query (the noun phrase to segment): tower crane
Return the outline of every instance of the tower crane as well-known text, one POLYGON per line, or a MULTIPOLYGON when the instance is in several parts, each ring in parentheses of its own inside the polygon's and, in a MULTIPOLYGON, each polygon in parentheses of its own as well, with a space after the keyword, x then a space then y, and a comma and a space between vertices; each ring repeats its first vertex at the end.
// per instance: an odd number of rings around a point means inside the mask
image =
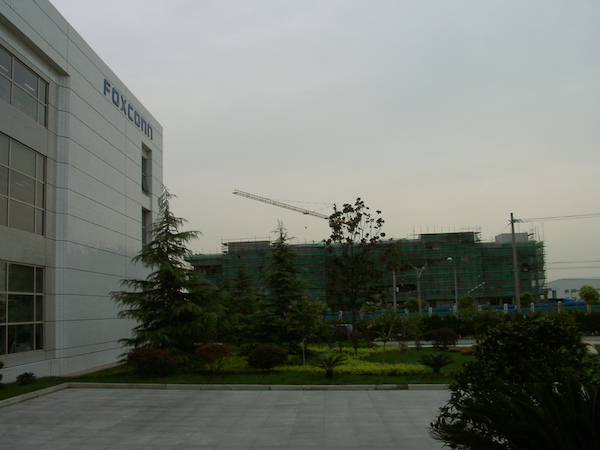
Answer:
POLYGON ((261 202, 294 211, 299 212, 306 215, 310 215, 316 217, 324 219, 329 220, 329 216, 324 214, 290 205, 281 202, 242 191, 236 189, 233 192, 233 194, 237 195, 261 202))

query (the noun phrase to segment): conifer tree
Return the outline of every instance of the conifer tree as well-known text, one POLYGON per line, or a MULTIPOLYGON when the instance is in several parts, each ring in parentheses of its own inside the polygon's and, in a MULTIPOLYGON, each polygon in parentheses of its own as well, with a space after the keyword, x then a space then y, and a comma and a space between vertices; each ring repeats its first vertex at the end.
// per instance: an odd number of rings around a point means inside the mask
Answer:
POLYGON ((269 255, 270 263, 266 271, 265 280, 266 291, 262 300, 255 320, 256 336, 261 342, 271 342, 281 344, 299 343, 302 339, 290 320, 294 305, 300 303, 307 295, 306 285, 296 264, 297 252, 288 244, 289 238, 286 230, 280 222, 277 230, 278 236, 271 246, 269 255))
POLYGON ((181 218, 175 217, 170 208, 170 199, 174 196, 164 187, 158 202, 159 210, 156 219, 150 228, 151 239, 133 259, 133 263, 138 263, 151 270, 146 279, 126 279, 121 281, 121 285, 129 290, 110 293, 114 300, 124 308, 119 314, 120 318, 133 319, 137 324, 132 331, 132 337, 119 340, 124 346, 136 348, 145 347, 153 347, 165 350, 177 355, 193 352, 197 344, 210 336, 217 317, 217 288, 197 274, 187 269, 184 258, 191 253, 185 245, 200 234, 196 231, 179 231, 186 221, 181 218))

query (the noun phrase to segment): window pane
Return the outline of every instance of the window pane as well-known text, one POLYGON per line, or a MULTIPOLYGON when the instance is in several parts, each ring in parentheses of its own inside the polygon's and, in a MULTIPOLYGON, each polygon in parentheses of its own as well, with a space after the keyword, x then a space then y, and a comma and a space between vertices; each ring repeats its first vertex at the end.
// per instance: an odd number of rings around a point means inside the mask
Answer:
POLYGON ((43 296, 36 296, 35 299, 35 321, 39 322, 43 321, 43 296))
POLYGON ((8 165, 9 157, 9 141, 8 137, 5 136, 0 134, 0 164, 8 165))
POLYGON ((0 73, 1 73, 9 78, 13 77, 12 76, 12 56, 7 52, 4 49, 0 48, 0 73))
POLYGON ((45 207, 44 206, 44 184, 37 181, 36 186, 36 196, 35 205, 41 208, 45 207))
POLYGON ((8 174, 9 172, 7 167, 1 166, 0 167, 0 195, 4 195, 7 196, 8 194, 8 174))
POLYGON ((37 105, 38 103, 36 99, 25 93, 21 88, 15 87, 13 90, 13 99, 12 104, 19 110, 33 119, 37 121, 37 105))
POLYGON ((8 272, 8 290, 15 292, 27 292, 34 293, 34 275, 35 267, 16 264, 10 264, 8 272))
POLYGON ((37 75, 30 70, 17 60, 14 60, 14 74, 13 79, 15 83, 24 88, 25 91, 37 98, 38 92, 38 79, 37 75))
POLYGON ((0 323, 2 324, 6 322, 6 297, 4 294, 0 294, 0 323))
POLYGON ((20 322, 32 322, 34 319, 34 295, 8 295, 7 322, 11 323, 20 322))
POLYGON ((44 291, 44 284, 43 269, 41 268, 36 268, 36 287, 35 292, 38 293, 43 293, 44 291))
POLYGON ((47 103, 46 92, 47 94, 47 88, 48 84, 40 78, 39 79, 39 84, 38 99, 43 103, 47 103))
POLYGON ((32 177, 35 177, 36 161, 36 153, 28 148, 12 140, 11 147, 10 167, 32 177))
POLYGON ((6 326, 0 326, 0 354, 3 355, 7 353, 6 332, 6 326))
POLYGON ((31 178, 16 172, 11 171, 10 182, 10 197, 33 205, 35 202, 35 181, 31 178))
POLYGON ((7 289, 6 276, 6 263, 0 263, 0 291, 6 291, 7 289))
POLYGON ((16 201, 10 200, 9 205, 10 210, 8 223, 10 227, 33 233, 35 232, 34 220, 35 216, 34 207, 16 201))
POLYGON ((35 327, 35 335, 36 333, 35 342, 35 348, 36 350, 43 349, 43 341, 44 343, 43 336, 43 324, 36 324, 35 327))
POLYGON ((8 327, 8 353, 15 353, 33 350, 33 325, 16 325, 8 327))
POLYGON ((0 98, 5 101, 9 103, 10 103, 12 83, 7 79, 1 76, 0 77, 0 98))

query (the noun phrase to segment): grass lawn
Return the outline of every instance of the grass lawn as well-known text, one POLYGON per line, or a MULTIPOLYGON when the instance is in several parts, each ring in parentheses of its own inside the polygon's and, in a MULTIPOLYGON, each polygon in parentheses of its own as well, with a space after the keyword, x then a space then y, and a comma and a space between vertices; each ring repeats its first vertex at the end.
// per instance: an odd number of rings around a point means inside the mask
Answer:
MULTIPOLYGON (((300 365, 297 370, 280 370, 276 369, 269 373, 248 369, 226 370, 216 373, 201 370, 194 373, 184 373, 164 377, 142 378, 133 373, 129 367, 123 365, 77 377, 54 377, 40 378, 30 385, 21 385, 17 383, 0 384, 0 400, 27 393, 67 382, 124 383, 194 384, 245 384, 268 385, 396 385, 419 384, 445 384, 454 381, 451 372, 461 367, 471 357, 458 353, 450 352, 456 362, 443 368, 440 375, 433 375, 430 368, 426 373, 408 374, 395 376, 361 375, 335 372, 334 379, 327 379, 324 371, 303 371, 300 365)), ((439 351, 428 347, 418 350, 411 348, 404 353, 393 347, 387 349, 384 356, 380 349, 375 349, 360 359, 379 364, 385 359, 386 364, 402 363, 417 364, 421 356, 439 351)))

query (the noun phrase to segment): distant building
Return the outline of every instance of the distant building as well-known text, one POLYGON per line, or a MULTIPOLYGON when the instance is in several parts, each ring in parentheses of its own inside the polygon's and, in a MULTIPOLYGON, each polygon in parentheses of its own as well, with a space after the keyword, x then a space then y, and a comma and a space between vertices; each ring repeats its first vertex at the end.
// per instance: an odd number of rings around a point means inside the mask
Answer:
MULTIPOLYGON (((378 258, 384 273, 380 286, 385 301, 392 302, 395 278, 396 298, 398 303, 419 295, 430 306, 448 306, 454 303, 456 294, 459 298, 468 294, 476 298, 480 304, 514 303, 514 283, 511 234, 497 236, 494 242, 481 242, 477 232, 422 234, 414 239, 403 239, 381 242, 379 248, 393 244, 397 245, 399 250, 396 273, 393 274, 389 261, 378 258)), ((266 241, 227 242, 221 255, 194 255, 188 259, 195 270, 219 285, 233 279, 242 268, 261 285, 261 277, 269 263, 268 254, 270 243, 266 241)), ((515 240, 518 257, 518 270, 521 293, 530 292, 540 301, 544 294, 545 268, 543 243, 530 239, 527 233, 518 233, 515 240)), ((327 272, 328 256, 323 243, 293 245, 299 254, 298 264, 308 283, 311 295, 332 304, 327 291, 328 279, 327 272)))
POLYGON ((575 300, 582 300, 579 294, 580 288, 585 285, 589 285, 600 291, 600 278, 566 278, 548 282, 546 284, 546 295, 549 300, 560 300, 564 299, 575 300))
POLYGON ((141 248, 146 228, 155 215, 162 178, 162 129, 159 123, 48 1, 0 0, 0 358, 5 365, 3 371, 4 381, 11 381, 21 373, 32 372, 38 376, 57 376, 85 370, 116 361, 123 350, 117 340, 129 336, 132 324, 117 317, 118 309, 108 293, 120 289, 121 278, 144 277, 147 272, 143 267, 132 265, 131 260, 141 248))

